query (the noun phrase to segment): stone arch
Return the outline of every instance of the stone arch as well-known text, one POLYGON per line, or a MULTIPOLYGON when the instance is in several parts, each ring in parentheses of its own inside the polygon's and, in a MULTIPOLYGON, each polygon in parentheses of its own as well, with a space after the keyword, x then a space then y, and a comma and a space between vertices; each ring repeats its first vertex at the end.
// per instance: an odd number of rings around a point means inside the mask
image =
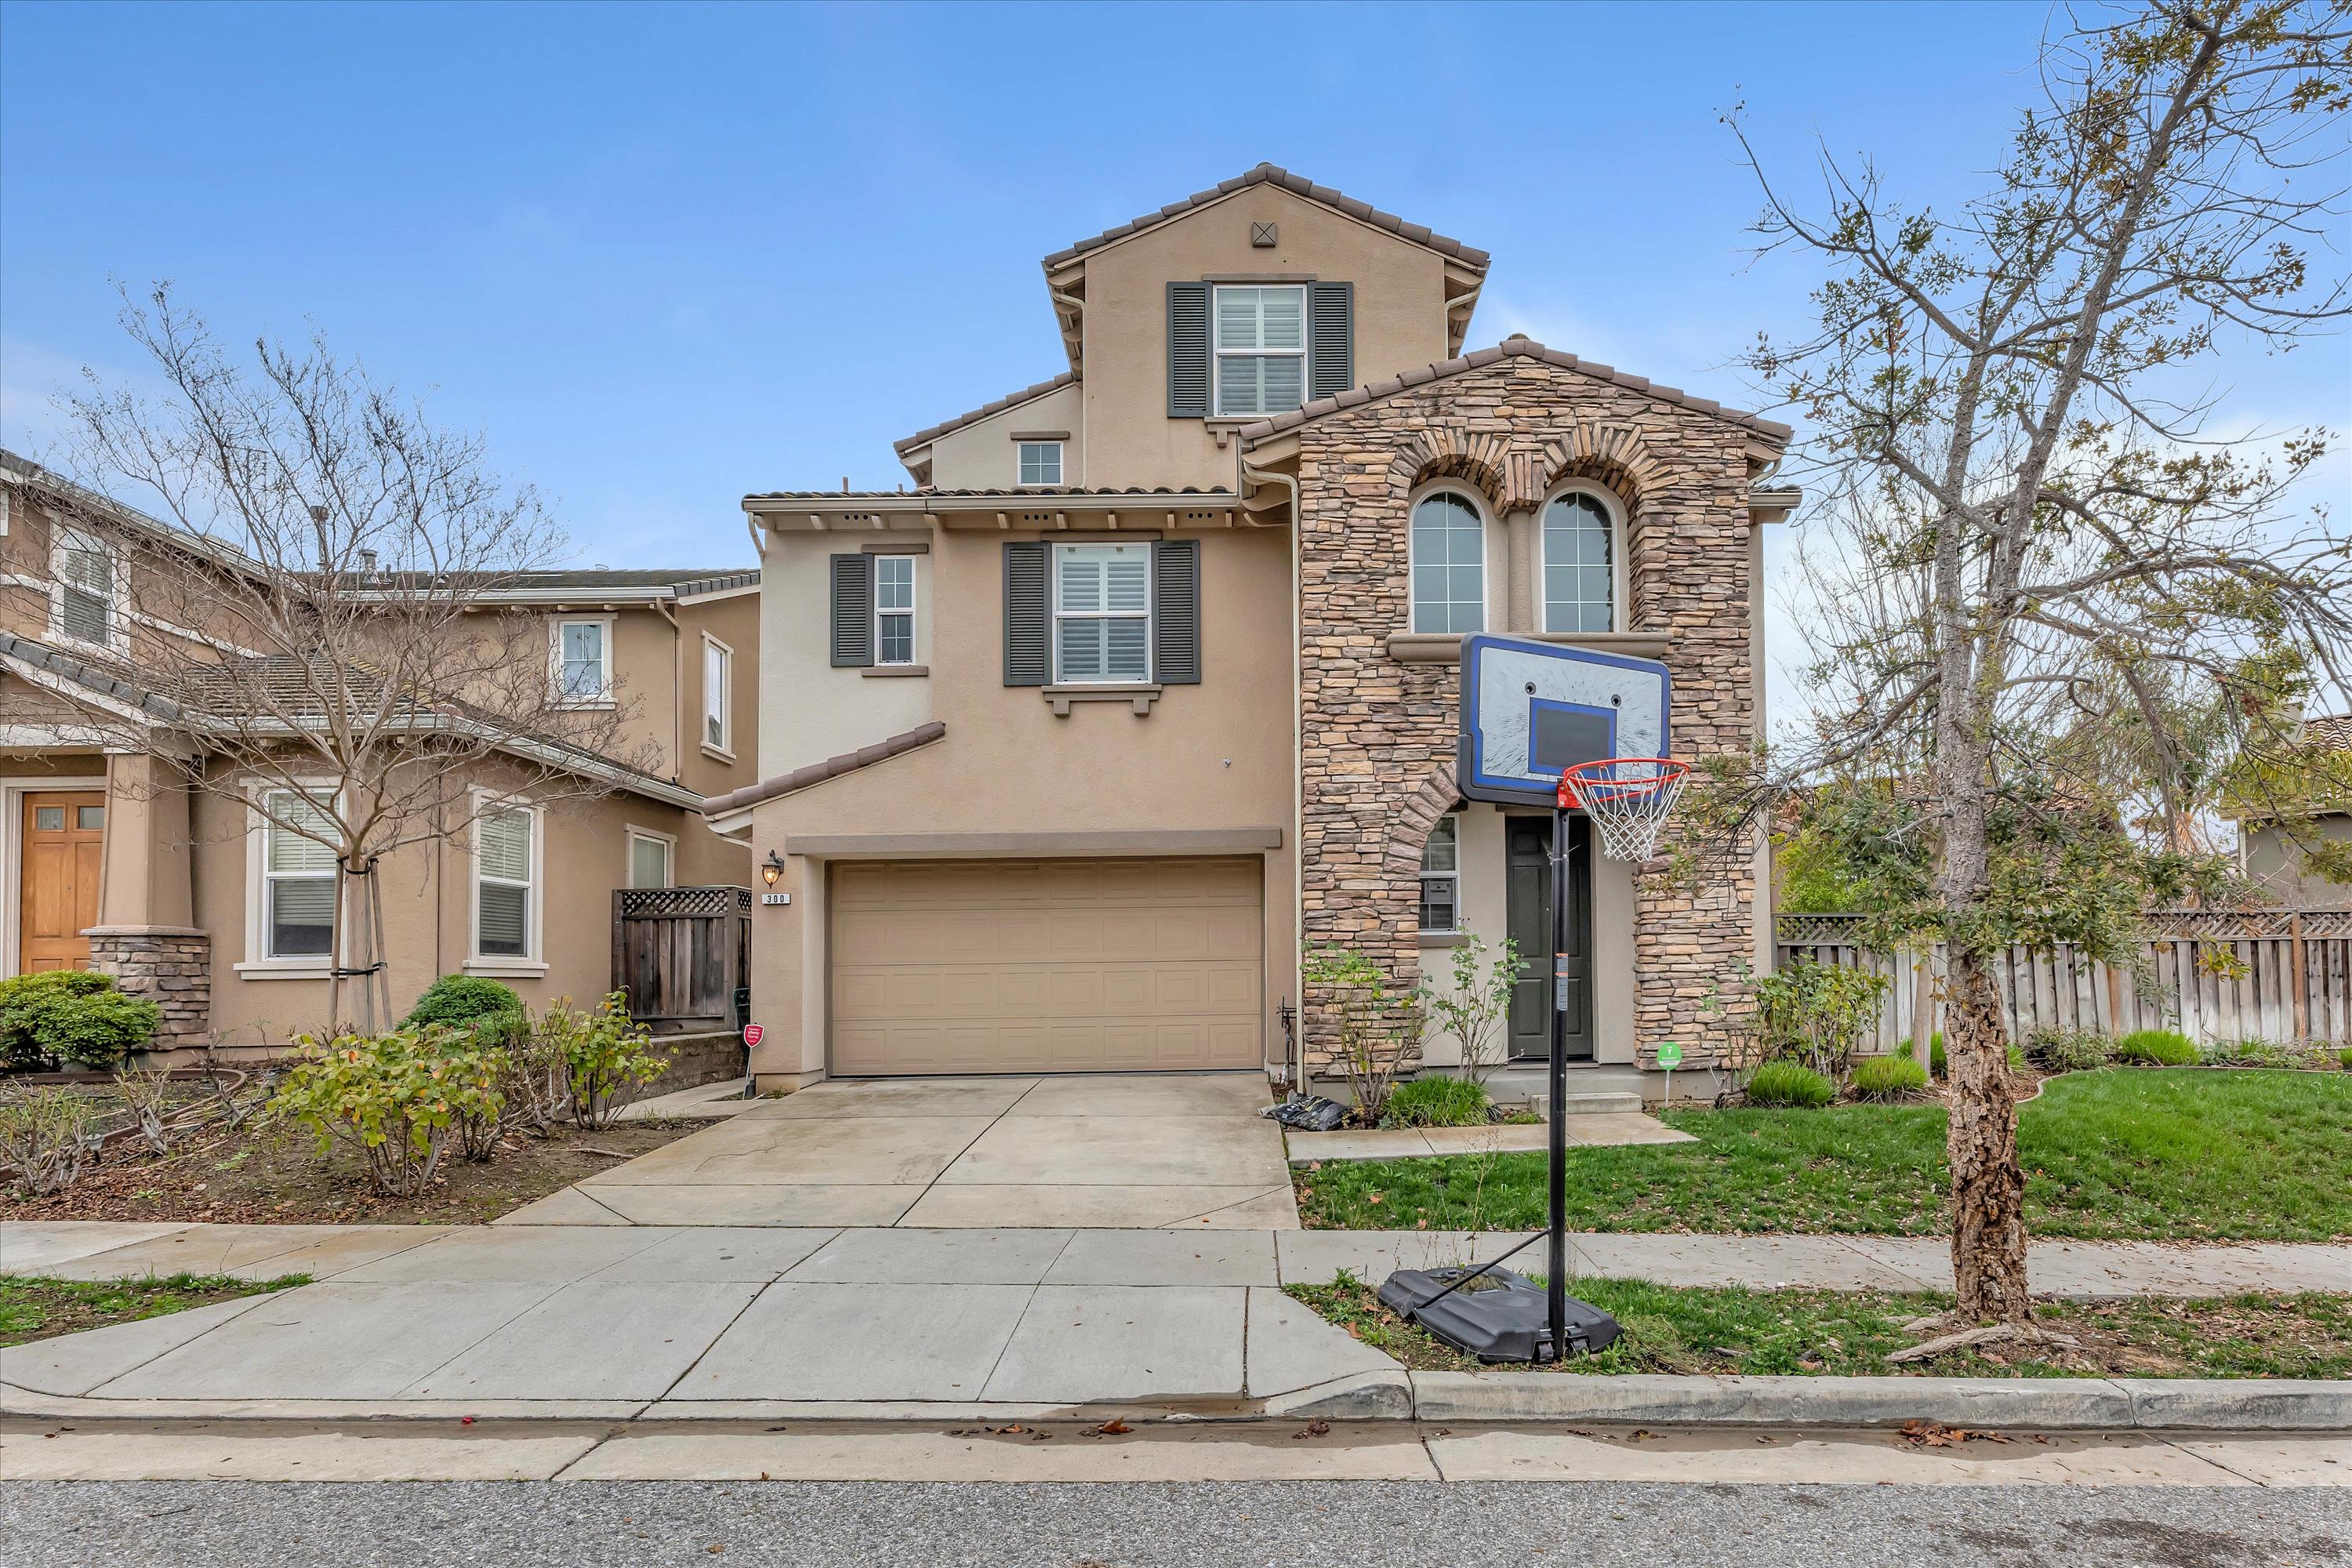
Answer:
POLYGON ((1596 480, 1618 494, 1624 504, 1629 521, 1639 520, 1648 500, 1664 485, 1664 470, 1637 429, 1625 426, 1585 422, 1572 426, 1545 444, 1538 482, 1526 504, 1532 507, 1562 481, 1572 478, 1596 480))
POLYGON ((1399 875, 1419 878, 1425 844, 1437 821, 1461 802, 1454 764, 1450 759, 1437 764, 1416 789, 1395 804, 1391 812, 1383 852, 1390 869, 1399 875))
POLYGON ((1391 485, 1400 498, 1435 479, 1457 479, 1475 489, 1490 507, 1499 508, 1508 488, 1509 439, 1496 434, 1474 434, 1458 426, 1433 426, 1418 430, 1399 447, 1390 468, 1391 485))

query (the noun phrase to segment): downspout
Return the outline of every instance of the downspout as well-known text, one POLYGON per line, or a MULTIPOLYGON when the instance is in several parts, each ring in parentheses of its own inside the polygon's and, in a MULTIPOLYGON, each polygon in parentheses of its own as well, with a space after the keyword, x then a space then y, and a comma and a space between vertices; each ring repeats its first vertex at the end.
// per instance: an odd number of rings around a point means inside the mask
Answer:
MULTIPOLYGON (((1452 311, 1458 307, 1474 303, 1483 288, 1483 281, 1480 286, 1464 294, 1446 300, 1442 317, 1450 333, 1452 327, 1452 311)), ((1463 338, 1466 342, 1468 324, 1466 316, 1463 327, 1463 338)))
MULTIPOLYGON (((1293 736, 1290 774, 1293 795, 1291 845, 1293 895, 1293 936, 1289 961, 1295 967, 1302 962, 1304 904, 1303 817, 1303 725, 1302 704, 1303 658, 1303 571, 1299 485, 1295 478, 1276 471, 1255 468, 1236 448, 1237 460, 1242 476, 1250 482, 1280 484, 1288 493, 1291 515, 1290 584, 1292 699, 1290 704, 1293 736)), ((1291 1032, 1290 1090, 1305 1093, 1303 986, 1299 988, 1297 1026, 1291 1032)))

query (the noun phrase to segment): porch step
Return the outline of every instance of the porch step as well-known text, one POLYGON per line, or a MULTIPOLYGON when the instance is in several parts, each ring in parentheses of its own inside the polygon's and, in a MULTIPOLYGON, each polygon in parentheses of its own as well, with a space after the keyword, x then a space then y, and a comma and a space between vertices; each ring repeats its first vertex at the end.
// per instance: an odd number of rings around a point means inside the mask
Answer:
POLYGON ((1595 1091, 1591 1092, 1572 1092, 1563 1097, 1561 1110, 1563 1115, 1639 1113, 1643 1109, 1642 1096, 1633 1092, 1595 1091))

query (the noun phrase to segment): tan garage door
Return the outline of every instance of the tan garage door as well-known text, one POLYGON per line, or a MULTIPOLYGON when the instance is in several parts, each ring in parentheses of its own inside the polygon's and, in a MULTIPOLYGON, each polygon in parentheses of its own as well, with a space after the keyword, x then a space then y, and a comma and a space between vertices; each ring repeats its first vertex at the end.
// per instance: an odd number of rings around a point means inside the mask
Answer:
POLYGON ((843 1076, 1238 1068, 1261 1063, 1262 871, 1255 859, 840 863, 832 880, 832 1071, 843 1076))

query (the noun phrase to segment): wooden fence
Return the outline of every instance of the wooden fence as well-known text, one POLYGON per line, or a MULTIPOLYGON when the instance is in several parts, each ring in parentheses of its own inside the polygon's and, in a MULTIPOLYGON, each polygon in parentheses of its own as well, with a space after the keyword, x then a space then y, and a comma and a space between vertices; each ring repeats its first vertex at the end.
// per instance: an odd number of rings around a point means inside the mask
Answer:
MULTIPOLYGON (((2042 952, 2013 947, 1994 968, 2012 1039, 2045 1025, 2115 1035, 2143 1027, 2177 1028, 2200 1044, 2247 1039, 2352 1043, 2352 909, 2264 911, 2164 910, 2150 914, 2144 964, 2116 967, 2090 961, 2070 943, 2042 952)), ((1863 917, 1841 914, 1786 914, 1776 917, 1776 957, 1864 968, 1886 975, 1890 983, 1877 1028, 1876 1050, 1887 1051, 1937 1028, 1944 953, 1892 953, 1860 946, 1855 935, 1863 917)))
POLYGON ((630 1016, 659 1035, 740 1029, 749 1016, 742 988, 748 986, 748 944, 752 904, 750 889, 726 885, 680 888, 615 889, 613 918, 613 987, 626 992, 630 1016))

